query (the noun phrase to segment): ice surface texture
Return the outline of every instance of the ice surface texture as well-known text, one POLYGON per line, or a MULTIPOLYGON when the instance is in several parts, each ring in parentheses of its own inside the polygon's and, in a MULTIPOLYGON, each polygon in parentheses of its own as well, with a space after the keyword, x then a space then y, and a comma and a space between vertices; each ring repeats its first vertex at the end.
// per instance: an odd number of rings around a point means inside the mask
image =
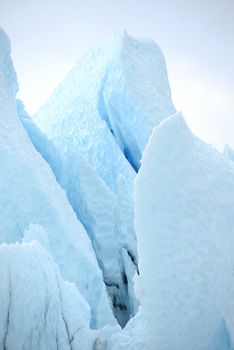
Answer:
POLYGON ((56 181, 51 169, 34 148, 20 121, 16 111, 16 104, 15 95, 17 88, 16 78, 10 57, 10 49, 9 42, 4 33, 0 30, 0 155, 0 210, 1 214, 0 227, 0 243, 6 242, 11 243, 21 240, 24 232, 31 223, 38 224, 44 227, 48 236, 49 246, 53 259, 57 263, 64 278, 74 282, 91 306, 92 326, 103 326, 108 323, 115 323, 110 306, 102 276, 95 257, 91 243, 83 227, 77 219, 63 191, 56 181))
POLYGON ((192 134, 180 114, 176 114, 162 123, 155 129, 145 150, 141 167, 136 182, 135 205, 135 215, 140 261, 139 267, 141 274, 138 283, 138 296, 141 301, 143 313, 149 321, 149 334, 148 341, 149 349, 166 350, 198 350, 230 349, 234 339, 233 315, 234 251, 234 166, 212 147, 206 144, 192 134))

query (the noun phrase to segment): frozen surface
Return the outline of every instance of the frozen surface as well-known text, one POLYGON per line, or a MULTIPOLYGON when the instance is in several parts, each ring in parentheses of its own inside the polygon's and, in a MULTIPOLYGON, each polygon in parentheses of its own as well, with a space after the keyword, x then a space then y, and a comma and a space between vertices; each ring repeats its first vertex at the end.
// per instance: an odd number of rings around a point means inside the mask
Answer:
POLYGON ((137 294, 141 302, 143 313, 149 322, 148 348, 154 350, 197 350, 232 349, 234 338, 234 277, 233 273, 234 259, 234 165, 212 147, 206 144, 192 134, 180 114, 176 114, 162 123, 155 129, 145 150, 140 170, 136 180, 135 207, 135 223, 138 239, 140 276, 137 282, 137 294))
POLYGON ((17 113, 15 96, 17 89, 16 75, 10 57, 10 47, 9 42, 4 32, 0 30, 0 154, 0 210, 1 214, 0 227, 0 242, 13 243, 22 239, 24 231, 32 224, 42 225, 47 233, 50 251, 54 260, 59 267, 63 277, 75 283, 82 294, 91 306, 92 326, 96 327, 115 322, 103 280, 101 271, 98 266, 92 246, 85 230, 78 220, 69 203, 64 192, 56 181, 51 169, 41 156, 34 148, 20 121, 17 113))

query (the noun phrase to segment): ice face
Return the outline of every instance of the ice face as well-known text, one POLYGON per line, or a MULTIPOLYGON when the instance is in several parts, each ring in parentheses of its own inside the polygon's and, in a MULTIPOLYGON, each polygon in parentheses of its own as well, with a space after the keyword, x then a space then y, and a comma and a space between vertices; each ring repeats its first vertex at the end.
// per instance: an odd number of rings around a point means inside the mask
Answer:
POLYGON ((163 122, 155 129, 143 156, 142 166, 136 179, 135 208, 135 223, 138 240, 140 277, 137 284, 137 294, 141 302, 143 313, 149 322, 149 330, 148 343, 149 349, 168 350, 232 349, 233 335, 233 292, 234 234, 234 166, 212 147, 206 144, 192 134, 180 114, 176 114, 163 122))
POLYGON ((6 242, 11 243, 21 240, 25 230, 32 224, 41 224, 47 233, 50 251, 54 260, 59 267, 63 278, 75 283, 81 293, 91 306, 92 327, 99 327, 109 323, 116 324, 113 316, 103 280, 101 271, 98 266, 91 243, 84 228, 78 220, 69 203, 64 192, 57 182, 50 168, 33 146, 21 123, 16 110, 15 94, 17 85, 15 72, 10 57, 10 46, 6 36, 0 29, 0 150, 0 210, 1 214, 0 227, 0 243, 6 242))
POLYGON ((121 150, 134 169, 138 171, 143 150, 146 144, 154 126, 176 111, 171 100, 170 89, 168 81, 165 61, 162 53, 158 46, 152 41, 144 39, 136 39, 128 35, 124 29, 116 32, 105 50, 110 47, 113 53, 111 61, 107 63, 105 71, 99 91, 99 98, 98 103, 99 113, 106 122, 121 150))

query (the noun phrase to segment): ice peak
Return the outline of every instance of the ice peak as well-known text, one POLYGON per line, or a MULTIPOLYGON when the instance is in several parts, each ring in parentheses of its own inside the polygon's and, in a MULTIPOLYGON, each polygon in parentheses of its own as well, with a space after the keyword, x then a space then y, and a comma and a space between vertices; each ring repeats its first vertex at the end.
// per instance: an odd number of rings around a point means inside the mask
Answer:
POLYGON ((123 43, 126 39, 128 36, 127 30, 124 27, 120 27, 118 28, 113 32, 112 39, 113 40, 117 42, 123 43))
POLYGON ((149 152, 148 148, 152 147, 153 142, 150 141, 154 137, 155 142, 158 144, 158 147, 162 147, 163 143, 164 145, 164 140, 170 140, 173 136, 173 139, 177 139, 178 135, 183 134, 190 133, 190 131, 183 116, 181 112, 176 112, 166 119, 161 122, 158 126, 156 126, 150 137, 150 140, 144 149, 143 158, 145 157, 145 154, 149 152), (157 137, 156 137, 152 135, 157 134, 157 137))
POLYGON ((176 112, 168 118, 163 121, 162 122, 159 126, 161 130, 170 126, 170 129, 174 132, 176 132, 184 130, 190 131, 183 116, 181 112, 176 112))
POLYGON ((127 31, 125 27, 120 27, 116 28, 116 29, 113 34, 114 37, 122 39, 128 35, 127 31))

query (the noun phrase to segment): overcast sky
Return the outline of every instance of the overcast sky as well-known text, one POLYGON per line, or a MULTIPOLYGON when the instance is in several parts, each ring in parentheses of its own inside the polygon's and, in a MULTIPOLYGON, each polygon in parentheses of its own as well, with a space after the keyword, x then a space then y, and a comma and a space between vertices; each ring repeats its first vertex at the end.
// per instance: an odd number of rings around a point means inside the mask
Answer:
POLYGON ((17 72, 20 90, 19 95, 30 113, 35 112, 40 105, 49 95, 71 67, 78 57, 89 48, 97 45, 108 38, 117 27, 125 27, 129 34, 136 36, 143 36, 152 38, 159 44, 166 58, 173 99, 177 109, 182 111, 191 129, 206 141, 222 150, 224 144, 229 143, 234 149, 234 0, 99 0, 0 0, 0 24, 8 34, 11 40, 13 61, 17 72))

